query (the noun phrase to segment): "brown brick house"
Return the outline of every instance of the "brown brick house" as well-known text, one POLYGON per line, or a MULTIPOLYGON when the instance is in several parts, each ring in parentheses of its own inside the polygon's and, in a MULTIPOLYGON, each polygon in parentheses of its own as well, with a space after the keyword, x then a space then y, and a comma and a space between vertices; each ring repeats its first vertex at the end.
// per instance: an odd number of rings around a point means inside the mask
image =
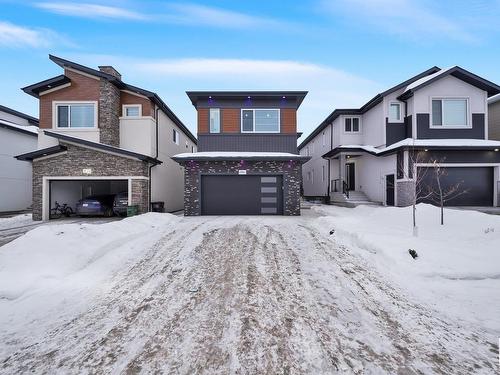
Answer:
POLYGON ((21 160, 31 161, 33 165, 33 220, 48 219, 50 210, 56 202, 65 203, 74 209, 77 201, 90 195, 123 193, 128 192, 128 205, 138 205, 140 213, 150 211, 151 202, 162 202, 168 212, 182 209, 182 170, 168 157, 183 151, 195 151, 197 140, 157 94, 125 83, 117 70, 110 66, 100 66, 99 71, 52 55, 48 57, 64 70, 63 74, 23 88, 25 92, 39 99, 40 107, 40 125, 37 150, 16 157, 21 160))
POLYGON ((178 154, 172 158, 184 167, 185 190, 184 199, 184 215, 263 215, 300 215, 300 198, 301 166, 310 157, 299 156, 297 149, 297 126, 296 113, 307 92, 279 92, 263 91, 261 92, 187 92, 188 96, 198 112, 198 152, 178 154))

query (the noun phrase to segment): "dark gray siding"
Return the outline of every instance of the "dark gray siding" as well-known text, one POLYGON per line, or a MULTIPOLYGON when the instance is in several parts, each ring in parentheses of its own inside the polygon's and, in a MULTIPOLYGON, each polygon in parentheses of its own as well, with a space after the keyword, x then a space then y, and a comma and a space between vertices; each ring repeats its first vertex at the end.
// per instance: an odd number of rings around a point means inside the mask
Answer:
POLYGON ((388 122, 388 118, 386 118, 386 146, 396 143, 404 139, 412 137, 412 120, 411 115, 405 118, 403 123, 392 123, 388 122))
POLYGON ((417 138, 420 139, 485 139, 485 115, 481 113, 476 114, 472 114, 472 128, 462 129, 430 129, 430 115, 427 113, 418 113, 416 118, 417 122, 417 138))
POLYGON ((264 134, 198 134, 198 152, 215 151, 244 152, 282 152, 298 154, 297 147, 297 138, 296 134, 271 134, 268 133, 264 134))
POLYGON ((436 160, 442 163, 500 163, 500 152, 476 150, 434 150, 430 149, 429 151, 420 153, 420 158, 419 162, 425 163, 426 162, 432 162, 436 160))
POLYGON ((489 135, 489 139, 496 140, 500 140, 500 101, 494 102, 496 103, 489 104, 488 109, 489 135))

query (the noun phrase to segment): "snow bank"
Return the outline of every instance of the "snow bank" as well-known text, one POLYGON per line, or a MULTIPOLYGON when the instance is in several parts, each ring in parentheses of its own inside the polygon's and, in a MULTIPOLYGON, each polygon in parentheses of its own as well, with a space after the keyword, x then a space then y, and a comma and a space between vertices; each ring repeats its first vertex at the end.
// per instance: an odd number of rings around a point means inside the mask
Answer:
POLYGON ((179 218, 170 214, 150 213, 104 224, 94 224, 82 223, 40 226, 1 248, 0 255, 0 299, 14 300, 35 289, 47 287, 53 285, 61 285, 66 277, 97 263, 91 275, 86 275, 87 279, 92 278, 94 282, 104 277, 122 264, 137 251, 147 248, 145 238, 154 239, 156 234, 161 233, 161 228, 179 218))
POLYGON ((497 315, 500 310, 500 231, 500 216, 490 215, 473 211, 445 209, 445 226, 439 224, 439 208, 430 205, 420 204, 417 208, 418 237, 412 236, 412 224, 411 207, 404 208, 361 206, 353 209, 333 206, 321 206, 311 208, 326 216, 318 218, 318 224, 323 231, 335 229, 334 236, 339 242, 356 251, 364 257, 382 273, 388 276, 417 297, 460 318, 468 319, 487 327, 500 330, 500 320, 497 315), (408 253, 409 248, 416 250, 419 256, 415 261, 408 253))
POLYGON ((20 214, 22 215, 18 215, 6 218, 0 218, 0 230, 2 230, 19 227, 31 224, 33 224, 32 215, 30 214, 20 214))

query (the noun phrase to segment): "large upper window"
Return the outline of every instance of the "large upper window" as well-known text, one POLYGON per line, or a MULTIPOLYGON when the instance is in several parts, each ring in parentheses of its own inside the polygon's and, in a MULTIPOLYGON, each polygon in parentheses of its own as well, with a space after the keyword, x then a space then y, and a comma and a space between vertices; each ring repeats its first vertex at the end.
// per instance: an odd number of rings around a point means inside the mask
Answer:
POLYGON ((446 126, 455 127, 468 126, 468 100, 466 99, 452 98, 454 99, 432 99, 432 126, 446 126))
POLYGON ((220 131, 220 110, 217 108, 211 108, 210 110, 209 117, 210 129, 210 133, 219 133, 220 131))
POLYGON ((242 115, 241 128, 242 132, 280 132, 280 109, 242 109, 242 115))
POLYGON ((344 120, 344 131, 347 133, 359 133, 360 131, 360 118, 358 117, 345 117, 344 120))
POLYGON ((401 109, 401 103, 395 102, 391 102, 389 105, 389 122, 398 122, 402 120, 401 109))
POLYGON ((92 128, 96 126, 96 120, 95 115, 96 113, 95 104, 91 103, 61 103, 56 105, 56 128, 92 128))

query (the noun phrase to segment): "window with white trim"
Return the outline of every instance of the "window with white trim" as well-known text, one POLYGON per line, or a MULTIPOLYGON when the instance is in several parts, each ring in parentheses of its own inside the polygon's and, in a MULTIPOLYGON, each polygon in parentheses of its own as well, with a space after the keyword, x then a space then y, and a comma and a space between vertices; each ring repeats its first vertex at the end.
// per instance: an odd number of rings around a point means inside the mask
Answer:
POLYGON ((439 127, 465 127, 469 126, 468 115, 468 99, 462 98, 444 98, 442 99, 432 99, 432 126, 439 127))
POLYGON ((322 137, 322 141, 324 147, 326 144, 326 136, 324 131, 323 130, 322 137))
POLYGON ((57 128, 92 128, 96 127, 96 105, 93 103, 57 103, 55 106, 56 121, 55 122, 57 128))
POLYGON ((326 177, 325 168, 325 166, 322 166, 322 181, 324 182, 326 177))
POLYGON ((210 108, 209 113, 209 123, 210 133, 220 133, 220 109, 218 108, 210 108))
POLYGON ((123 105, 123 112, 122 112, 124 117, 141 117, 142 115, 142 106, 138 104, 139 105, 123 105))
POLYGON ((360 117, 345 117, 344 120, 344 132, 349 133, 359 133, 360 131, 360 117))
POLYGON ((241 131, 244 133, 254 132, 263 133, 278 133, 280 130, 280 109, 242 109, 241 114, 241 131))
POLYGON ((402 104, 398 102, 391 102, 389 105, 389 122, 398 122, 402 121, 402 104))
POLYGON ((179 134, 174 128, 173 130, 173 142, 178 145, 179 145, 179 134))

